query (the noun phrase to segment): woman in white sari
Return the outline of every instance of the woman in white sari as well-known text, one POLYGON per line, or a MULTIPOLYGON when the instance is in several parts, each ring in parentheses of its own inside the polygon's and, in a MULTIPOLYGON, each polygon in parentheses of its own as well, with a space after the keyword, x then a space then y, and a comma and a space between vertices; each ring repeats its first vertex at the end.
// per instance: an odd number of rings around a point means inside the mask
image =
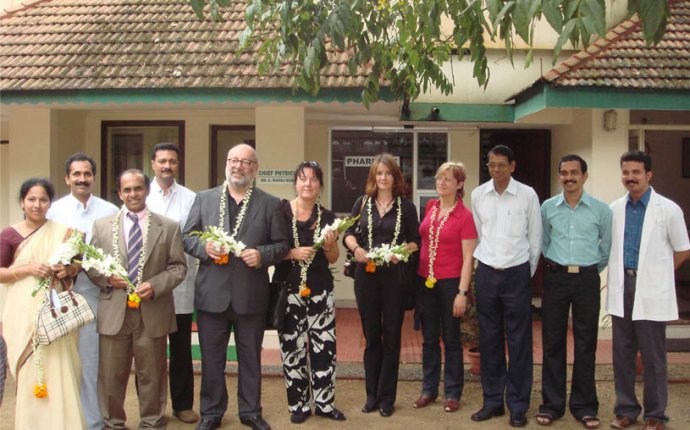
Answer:
POLYGON ((80 402, 79 387, 81 372, 77 348, 78 332, 74 332, 48 345, 32 351, 32 339, 37 311, 46 296, 42 291, 32 296, 35 287, 41 278, 49 278, 51 274, 59 278, 74 277, 78 272, 77 266, 48 265, 48 259, 69 234, 69 227, 46 220, 46 214, 54 195, 54 189, 48 180, 32 178, 23 183, 20 192, 20 202, 24 215, 24 220, 0 232, 0 282, 6 290, 3 324, 3 334, 7 343, 8 366, 17 383, 15 429, 49 429, 53 430, 85 428, 85 421, 80 402))

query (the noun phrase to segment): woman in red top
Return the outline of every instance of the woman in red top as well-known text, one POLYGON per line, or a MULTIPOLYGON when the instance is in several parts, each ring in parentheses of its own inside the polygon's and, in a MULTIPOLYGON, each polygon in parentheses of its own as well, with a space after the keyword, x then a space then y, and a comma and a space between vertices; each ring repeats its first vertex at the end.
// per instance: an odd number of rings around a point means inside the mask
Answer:
POLYGON ((477 234, 471 211, 463 205, 465 170, 463 163, 449 161, 440 166, 436 174, 436 190, 440 199, 430 201, 426 206, 424 219, 420 226, 420 234, 422 242, 418 272, 420 282, 424 283, 420 308, 423 337, 423 383, 421 395, 412 405, 416 408, 422 408, 435 401, 438 395, 441 369, 441 350, 438 336, 442 336, 445 350, 444 388, 445 404, 443 409, 447 412, 454 412, 458 409, 464 383, 462 346, 460 332, 460 318, 467 309, 467 297, 473 269, 473 254, 476 244, 477 234))

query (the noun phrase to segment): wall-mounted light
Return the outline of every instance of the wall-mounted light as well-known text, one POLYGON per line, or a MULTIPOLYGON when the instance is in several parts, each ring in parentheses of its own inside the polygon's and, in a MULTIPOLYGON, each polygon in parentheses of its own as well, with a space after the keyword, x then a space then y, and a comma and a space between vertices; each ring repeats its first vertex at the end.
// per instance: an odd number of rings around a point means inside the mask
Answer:
POLYGON ((616 130, 617 124, 617 112, 612 109, 604 112, 603 115, 603 128, 608 131, 616 130))
POLYGON ((440 110, 437 106, 433 106, 431 109, 430 116, 430 120, 433 121, 438 121, 440 118, 440 110))

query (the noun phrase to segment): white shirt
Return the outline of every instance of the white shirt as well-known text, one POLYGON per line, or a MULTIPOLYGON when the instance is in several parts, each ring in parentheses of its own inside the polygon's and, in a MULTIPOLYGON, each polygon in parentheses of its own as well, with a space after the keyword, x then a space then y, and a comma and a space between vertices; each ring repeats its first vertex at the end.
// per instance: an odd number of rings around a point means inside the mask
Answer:
POLYGON ((471 197, 472 211, 478 235, 478 243, 473 256, 483 263, 495 268, 502 269, 513 267, 529 261, 532 275, 535 273, 541 251, 542 237, 542 227, 540 205, 536 192, 531 188, 511 178, 506 190, 500 196, 495 190, 493 180, 488 181, 473 190, 471 197))
MULTIPOLYGON (((91 194, 85 206, 75 197, 71 193, 52 203, 47 214, 47 218, 75 229, 85 234, 85 242, 90 242, 92 233, 93 224, 95 220, 116 214, 119 209, 113 204, 91 194)), ((82 294, 86 293, 97 297, 100 292, 99 288, 89 281, 88 277, 84 273, 80 273, 75 283, 75 290, 82 294)))
MULTIPOLYGON (((194 192, 187 188, 179 184, 175 181, 168 191, 168 196, 164 195, 164 192, 154 177, 151 183, 150 193, 146 200, 147 208, 156 213, 162 215, 178 222, 182 230, 185 226, 189 213, 196 196, 194 192)), ((175 309, 177 314, 188 314, 193 312, 194 308, 194 291, 195 279, 198 268, 198 260, 187 253, 186 255, 188 269, 185 280, 173 290, 175 309)))
MULTIPOLYGON (((653 189, 644 216, 640 246, 632 320, 670 321, 678 319, 678 311, 675 286, 674 253, 690 249, 690 242, 682 210, 676 203, 658 194, 653 189)), ((625 223, 625 207, 630 195, 626 194, 623 198, 617 200, 610 205, 613 212, 611 253, 609 258, 607 311, 612 315, 624 317, 624 270, 623 255, 625 223)))

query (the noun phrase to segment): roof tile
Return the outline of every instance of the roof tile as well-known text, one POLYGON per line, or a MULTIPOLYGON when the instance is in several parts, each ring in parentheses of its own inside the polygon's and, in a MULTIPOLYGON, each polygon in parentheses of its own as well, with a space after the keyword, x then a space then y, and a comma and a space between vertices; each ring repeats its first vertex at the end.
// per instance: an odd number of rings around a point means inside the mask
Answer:
MULTIPOLYGON (((244 27, 244 1, 233 1, 223 12, 224 21, 198 20, 187 0, 150 0, 143 3, 137 0, 38 0, 0 16, 0 90, 104 89, 169 88, 290 88, 293 84, 287 66, 259 77, 253 50, 249 49, 237 57, 239 36, 244 27)), ((354 76, 350 75, 347 66, 348 56, 343 53, 331 53, 332 63, 323 75, 322 82, 323 87, 362 87, 367 76, 362 69, 354 76)))
POLYGON ((541 79, 554 86, 565 87, 602 87, 644 89, 690 89, 690 0, 671 0, 669 21, 666 32, 660 42, 655 46, 646 46, 637 15, 611 29, 604 38, 597 40, 587 48, 573 55, 547 72, 541 79))

